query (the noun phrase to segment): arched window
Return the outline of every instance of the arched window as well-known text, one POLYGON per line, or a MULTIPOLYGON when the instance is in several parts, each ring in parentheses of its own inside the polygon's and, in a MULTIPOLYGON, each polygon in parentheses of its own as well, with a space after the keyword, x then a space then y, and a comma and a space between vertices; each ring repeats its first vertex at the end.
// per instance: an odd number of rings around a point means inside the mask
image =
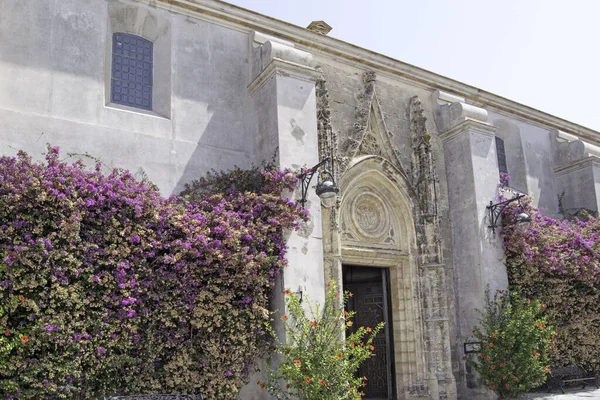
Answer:
POLYGON ((112 53, 111 86, 111 102, 124 105, 148 110, 152 110, 153 63, 153 43, 145 38, 130 34, 117 32, 113 34, 112 53))

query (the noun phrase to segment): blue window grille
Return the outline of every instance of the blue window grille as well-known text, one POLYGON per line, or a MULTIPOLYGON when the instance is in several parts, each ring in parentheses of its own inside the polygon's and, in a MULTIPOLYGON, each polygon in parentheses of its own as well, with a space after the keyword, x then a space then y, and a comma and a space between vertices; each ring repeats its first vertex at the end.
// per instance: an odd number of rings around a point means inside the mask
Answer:
POLYGON ((147 110, 152 110, 153 59, 153 42, 135 35, 124 33, 113 33, 112 54, 111 91, 111 102, 147 110))
POLYGON ((495 137, 496 148, 497 152, 497 157, 499 172, 502 173, 508 173, 507 163, 506 158, 505 148, 504 144, 504 140, 498 137, 495 137))

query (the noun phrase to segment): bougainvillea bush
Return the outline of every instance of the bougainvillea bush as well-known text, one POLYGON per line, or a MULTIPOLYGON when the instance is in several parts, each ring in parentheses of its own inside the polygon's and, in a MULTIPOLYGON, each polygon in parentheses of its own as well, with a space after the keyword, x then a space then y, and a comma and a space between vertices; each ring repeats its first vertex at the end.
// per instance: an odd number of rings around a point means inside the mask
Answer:
POLYGON ((486 293, 485 309, 481 311, 481 317, 478 326, 474 327, 473 334, 476 340, 481 343, 481 351, 477 353, 472 353, 468 361, 478 373, 486 387, 497 392, 502 398, 511 397, 538 387, 545 381, 549 366, 548 352, 554 337, 554 331, 543 312, 545 306, 537 300, 532 301, 521 297, 516 293, 511 293, 498 290, 491 299, 489 289, 486 293))
POLYGON ((267 306, 269 290, 286 262, 283 233, 306 217, 298 205, 281 197, 281 191, 293 189, 296 179, 289 171, 259 171, 253 176, 261 182, 253 193, 230 190, 223 194, 212 191, 164 199, 153 186, 135 179, 128 171, 118 170, 103 174, 100 165, 88 172, 80 162, 69 164, 59 160, 58 149, 49 148, 45 163, 35 163, 22 151, 15 157, 0 157, 0 391, 6 399, 73 398, 96 398, 104 395, 158 393, 200 393, 210 399, 233 399, 246 380, 255 359, 262 355, 272 342, 267 306))
POLYGON ((277 351, 281 358, 278 368, 271 373, 267 382, 257 382, 262 387, 279 399, 310 400, 329 400, 350 399, 357 400, 362 398, 362 388, 370 383, 365 378, 355 375, 361 363, 374 354, 372 342, 375 336, 383 327, 383 322, 373 327, 359 327, 352 333, 344 337, 344 330, 353 324, 354 312, 345 312, 343 305, 353 293, 345 292, 342 300, 335 284, 330 283, 324 303, 321 307, 309 304, 307 312, 303 307, 299 298, 289 290, 285 291, 288 314, 283 315, 287 342, 280 344, 277 351), (286 386, 280 386, 283 380, 286 386))
POLYGON ((552 366, 559 366, 575 364, 594 365, 600 362, 600 348, 596 339, 600 337, 600 220, 591 217, 587 221, 575 220, 559 220, 542 215, 538 209, 532 206, 530 198, 520 204, 513 204, 503 213, 503 236, 510 287, 527 297, 538 299, 547 306, 547 314, 552 325, 556 328, 557 336, 550 355, 552 366), (516 213, 524 211, 532 217, 531 226, 524 226, 517 221, 516 213))

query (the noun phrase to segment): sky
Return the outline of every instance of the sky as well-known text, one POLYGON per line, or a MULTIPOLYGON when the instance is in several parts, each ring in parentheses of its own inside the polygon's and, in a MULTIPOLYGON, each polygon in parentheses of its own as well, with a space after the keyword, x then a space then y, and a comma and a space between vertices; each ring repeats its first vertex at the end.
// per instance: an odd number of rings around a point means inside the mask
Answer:
POLYGON ((333 27, 330 36, 454 79, 595 130, 600 130, 600 1, 595 0, 252 0, 227 0, 228 2, 305 28, 312 20, 323 20, 333 27))

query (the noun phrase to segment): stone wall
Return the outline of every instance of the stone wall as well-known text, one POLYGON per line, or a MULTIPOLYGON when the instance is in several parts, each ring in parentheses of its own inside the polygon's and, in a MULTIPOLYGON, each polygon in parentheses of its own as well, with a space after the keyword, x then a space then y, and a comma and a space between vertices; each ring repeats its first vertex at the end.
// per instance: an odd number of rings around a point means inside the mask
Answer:
MULTIPOLYGON (((358 195, 348 188, 335 206, 323 209, 313 190, 309 189, 307 205, 313 221, 289 236, 290 268, 278 283, 272 308, 282 311, 282 289, 290 288, 321 300, 325 279, 340 279, 341 262, 367 263, 393 268, 398 345, 399 394, 440 399, 461 396, 468 399, 489 396, 463 362, 463 345, 477 319, 476 309, 482 306, 485 287, 504 288, 507 284, 501 239, 489 229, 488 203, 498 200, 498 167, 495 138, 503 138, 512 189, 534 196, 534 203, 551 216, 573 216, 583 210, 598 212, 600 197, 600 138, 597 133, 471 87, 348 44, 211 0, 62 0, 2 0, 0 4, 0 154, 14 155, 20 149, 40 160, 47 143, 61 147, 63 153, 91 154, 110 166, 144 171, 165 195, 179 192, 185 183, 213 168, 243 167, 270 158, 277 149, 280 166, 297 168, 314 166, 323 156, 333 156, 332 170, 338 182, 347 182, 356 173, 372 174, 371 182, 355 180, 382 196, 382 201, 403 223, 405 247, 392 249, 371 242, 371 256, 344 247, 343 229, 344 213, 350 212, 343 195, 358 195), (154 43, 154 88, 152 110, 144 111, 110 102, 112 35, 117 31, 143 36, 154 43), (388 188, 378 193, 376 184, 388 188)), ((264 393, 249 385, 240 396, 248 400, 266 398, 264 393)))
POLYGON ((89 153, 112 167, 124 167, 136 172, 141 167, 165 195, 178 192, 188 182, 211 168, 227 168, 235 165, 244 166, 262 161, 263 155, 256 157, 257 115, 247 89, 249 82, 249 34, 134 1, 67 0, 58 2, 50 0, 5 0, 0 3, 0 118, 0 151, 4 154, 13 154, 22 149, 39 159, 47 143, 61 147, 62 152, 89 153), (148 112, 110 103, 110 56, 112 32, 125 30, 155 40, 155 87, 162 90, 156 94, 153 103, 158 108, 148 112))

